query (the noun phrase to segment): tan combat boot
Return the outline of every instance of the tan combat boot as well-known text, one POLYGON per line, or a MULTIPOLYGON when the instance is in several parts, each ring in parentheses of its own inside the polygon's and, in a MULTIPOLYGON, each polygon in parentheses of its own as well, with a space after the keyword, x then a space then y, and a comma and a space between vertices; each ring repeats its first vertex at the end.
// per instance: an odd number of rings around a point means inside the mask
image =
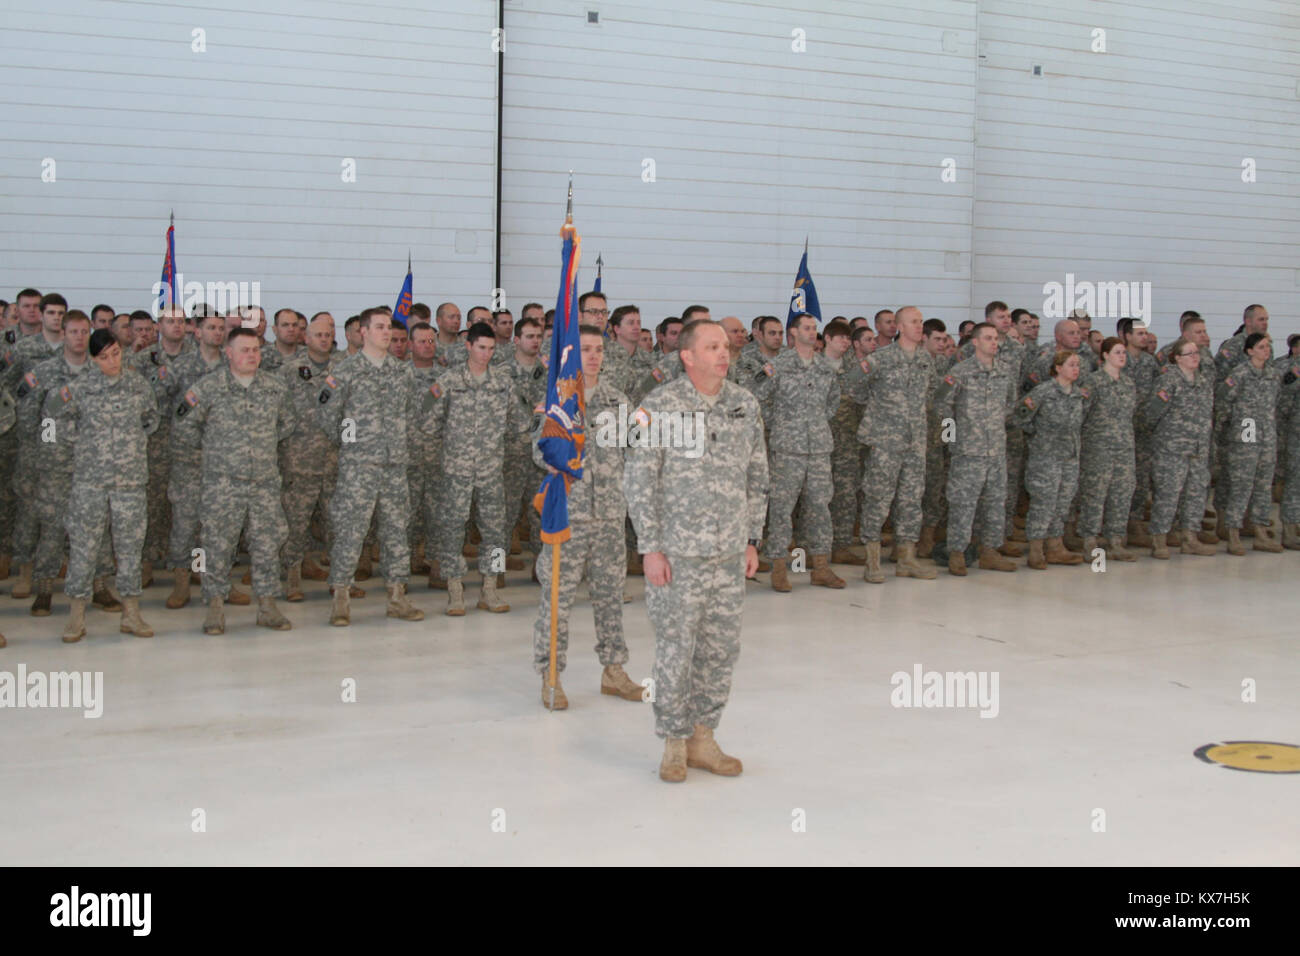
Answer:
POLYGON ((1235 556, 1244 556, 1246 550, 1240 539, 1240 533, 1237 528, 1227 529, 1227 554, 1235 556))
POLYGON ((932 526, 923 526, 916 547, 916 556, 923 559, 931 558, 936 538, 936 529, 932 526))
POLYGON ((1082 546, 1082 554, 1085 560, 1091 561, 1093 553, 1099 546, 1099 541, 1097 536, 1089 535, 1083 539, 1082 546))
POLYGON ((153 562, 150 560, 143 560, 141 567, 141 587, 146 588, 152 585, 154 577, 153 570, 153 562))
POLYGON ((546 673, 542 675, 542 702, 544 707, 549 710, 564 710, 568 708, 568 701, 561 685, 559 674, 557 673, 554 691, 554 700, 552 705, 550 690, 546 673))
POLYGON ((67 643, 76 643, 86 634, 85 623, 85 611, 87 602, 85 598, 72 598, 69 618, 62 635, 62 642, 67 643))
POLYGON ((33 565, 30 561, 19 566, 18 574, 12 592, 12 597, 16 599, 25 599, 32 595, 32 583, 33 565))
POLYGON ((1283 525, 1283 544, 1286 549, 1295 550, 1300 550, 1300 524, 1294 523, 1288 523, 1283 525))
POLYGON ((1167 543, 1167 534, 1151 534, 1152 546, 1152 557, 1156 559, 1167 560, 1170 558, 1170 553, 1167 543))
POLYGON ((1076 522, 1072 520, 1065 523, 1063 540, 1066 549, 1076 552, 1083 552, 1083 540, 1078 536, 1076 522))
POLYGON ((240 590, 233 585, 224 599, 224 602, 236 606, 249 606, 252 602, 249 594, 240 590))
POLYGON ((333 626, 348 626, 350 622, 350 588, 346 586, 338 586, 333 589, 330 623, 333 626))
POLYGON ((490 577, 484 576, 480 595, 476 605, 478 609, 485 610, 494 613, 504 613, 510 611, 510 606, 501 600, 497 592, 495 581, 490 577))
POLYGON ((210 599, 207 613, 203 623, 204 634, 213 635, 225 634, 224 614, 223 612, 224 600, 220 595, 210 599))
POLYGON ((865 557, 859 555, 849 547, 842 548, 833 548, 831 559, 832 563, 848 564, 855 566, 861 566, 865 564, 865 557))
POLYGON ((1005 557, 1012 558, 1022 557, 1026 552, 1026 548, 1019 543, 1008 538, 1004 540, 1003 544, 996 549, 1001 554, 1005 557))
POLYGON ((258 611, 256 621, 256 625, 280 631, 290 630, 292 626, 291 622, 278 610, 273 596, 258 596, 258 611))
POLYGON ((1044 541, 1041 539, 1035 539, 1030 542, 1028 561, 1028 565, 1031 569, 1042 570, 1047 570, 1047 561, 1044 555, 1044 541))
POLYGON ((52 602, 53 580, 49 579, 42 579, 37 582, 36 589, 36 596, 30 611, 32 616, 50 616, 52 609, 52 602))
POLYGON ((440 563, 436 558, 429 561, 428 584, 428 588, 433 589, 447 590, 447 580, 441 576, 440 563))
POLYGON ((841 589, 845 587, 845 581, 836 575, 831 568, 828 555, 827 554, 813 555, 813 569, 810 580, 812 585, 836 589, 841 589))
POLYGON ((174 583, 172 592, 165 601, 165 606, 169 609, 178 609, 187 605, 190 600, 191 579, 189 568, 181 568, 173 570, 173 577, 174 583))
POLYGON ((1186 554, 1205 556, 1212 556, 1217 554, 1217 547, 1203 544, 1195 533, 1189 530, 1184 530, 1182 534, 1181 553, 1186 554))
POLYGON ((1110 544, 1109 557, 1124 562, 1134 562, 1138 560, 1138 556, 1135 552, 1129 551, 1126 547, 1122 536, 1115 535, 1110 538, 1110 544))
POLYGON ((867 583, 884 584, 885 576, 881 568, 881 541, 868 541, 866 545, 866 559, 863 578, 867 583))
POLYGON ((631 680, 621 665, 610 665, 603 669, 600 685, 601 694, 606 695, 618 696, 625 700, 641 702, 643 698, 643 688, 631 680))
POLYGON ((302 589, 301 562, 296 562, 288 567, 286 574, 286 601, 294 603, 305 601, 305 594, 302 589))
POLYGON ((128 633, 143 638, 154 637, 154 631, 142 618, 140 614, 138 596, 129 596, 122 599, 122 613, 119 629, 121 633, 128 633))
POLYGON ((1066 548, 1062 538, 1051 538, 1046 541, 1044 551, 1046 559, 1049 564, 1068 565, 1077 565, 1083 562, 1082 555, 1066 548))
POLYGON ((413 576, 427 574, 429 567, 425 555, 423 542, 419 542, 412 551, 411 558, 410 569, 413 576))
POLYGON ((1015 562, 1006 558, 995 549, 981 546, 979 553, 979 568, 986 570, 993 570, 1007 572, 1015 572, 1017 567, 1015 562))
POLYGON ((964 551, 950 549, 949 553, 948 568, 951 575, 956 576, 967 576, 968 573, 966 565, 964 551))
POLYGON ((448 603, 445 612, 447 616, 464 616, 466 611, 464 603, 464 595, 463 582, 461 578, 447 579, 448 603))
POLYGON ((1023 527, 1013 527, 1011 534, 1006 537, 1005 541, 1023 544, 1028 542, 1023 527))
POLYGON ((686 741, 686 763, 688 767, 702 768, 716 774, 727 776, 739 776, 743 768, 740 760, 724 753, 715 742, 712 729, 702 725, 696 725, 693 736, 686 741))
POLYGON ((1255 538, 1253 549, 1259 551, 1271 553, 1281 553, 1285 549, 1274 533, 1271 525, 1256 524, 1255 529, 1255 538))
MULTIPOLYGON (((772 571, 772 563, 760 555, 756 572, 759 573, 766 573, 772 571)), ((534 572, 534 580, 536 583, 535 570, 534 572)))
POLYGON ((408 621, 419 621, 424 619, 424 612, 411 604, 406 594, 406 587, 405 583, 389 581, 387 585, 388 601, 386 609, 386 616, 408 621))
POLYGON ((112 612, 120 611, 123 606, 108 586, 106 578, 100 577, 94 579, 93 583, 91 603, 103 611, 112 612))
POLYGON ((659 771, 660 778, 667 782, 682 782, 686 779, 687 767, 687 740, 680 738, 665 738, 665 747, 659 771))
POLYGON ((921 564, 918 560, 915 543, 910 542, 899 542, 898 547, 898 560, 896 572, 896 576, 930 580, 937 578, 937 570, 930 564, 921 564))
POLYGON ((770 582, 773 590, 782 593, 787 593, 791 591, 792 587, 787 574, 787 559, 773 559, 770 582))
POLYGON ((321 567, 309 556, 306 556, 301 563, 301 569, 302 577, 308 580, 324 581, 328 579, 328 572, 321 567))
POLYGON ((1216 545, 1220 543, 1220 539, 1214 530, 1203 529, 1197 533, 1198 540, 1207 545, 1216 545))
POLYGON ((366 591, 358 586, 354 583, 348 587, 350 599, 361 599, 366 597, 366 591))
POLYGON ((1135 519, 1131 519, 1128 523, 1127 535, 1128 543, 1136 547, 1152 547, 1152 539, 1148 529, 1143 523, 1135 519))

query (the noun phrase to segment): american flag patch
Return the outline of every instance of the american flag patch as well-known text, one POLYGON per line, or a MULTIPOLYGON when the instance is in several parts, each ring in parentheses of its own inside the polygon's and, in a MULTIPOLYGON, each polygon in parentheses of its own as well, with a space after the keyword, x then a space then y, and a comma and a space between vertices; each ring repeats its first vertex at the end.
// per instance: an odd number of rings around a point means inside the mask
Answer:
POLYGON ((868 361, 864 359, 860 363, 860 367, 864 373, 870 373, 871 369, 868 361))
POLYGON ((950 386, 955 386, 957 382, 954 376, 950 374, 944 377, 944 382, 950 386))
POLYGON ((1026 407, 1032 410, 1035 406, 1031 396, 1024 396, 1023 402, 1026 407))
POLYGON ((429 387, 430 394, 436 399, 442 397, 442 391, 440 385, 435 382, 429 387))
POLYGON ((165 365, 159 365, 158 368, 158 376, 159 380, 165 379, 167 376, 167 369, 165 365))
POLYGON ((636 423, 643 428, 648 426, 650 423, 650 417, 645 409, 639 407, 634 414, 633 418, 636 423))
POLYGON ((61 387, 60 392, 60 396, 65 403, 72 401, 69 388, 66 385, 61 387))
POLYGON ((38 385, 38 381, 33 372, 28 372, 23 376, 23 380, 29 388, 34 388, 38 385))
POLYGON ((1165 390, 1162 389, 1157 391, 1157 396, 1166 402, 1170 402, 1170 397, 1169 393, 1165 390))
POLYGON ((192 407, 196 406, 198 402, 198 396, 191 390, 187 390, 184 397, 185 402, 192 407))
POLYGON ((331 389, 337 389, 337 382, 335 378, 331 375, 327 375, 324 380, 325 384, 331 389))
POLYGON ((1090 391, 1085 387, 1080 386, 1080 394, 1085 398, 1090 398, 1090 391))
POLYGON ((762 370, 767 377, 772 377, 774 374, 774 369, 771 363, 765 363, 762 370))
POLYGON ((664 374, 662 370, 656 367, 651 370, 652 377, 658 382, 662 383, 664 380, 664 374))
POLYGON ((1230 376, 1225 379, 1225 384, 1231 387, 1235 387, 1235 382, 1234 377, 1230 376))

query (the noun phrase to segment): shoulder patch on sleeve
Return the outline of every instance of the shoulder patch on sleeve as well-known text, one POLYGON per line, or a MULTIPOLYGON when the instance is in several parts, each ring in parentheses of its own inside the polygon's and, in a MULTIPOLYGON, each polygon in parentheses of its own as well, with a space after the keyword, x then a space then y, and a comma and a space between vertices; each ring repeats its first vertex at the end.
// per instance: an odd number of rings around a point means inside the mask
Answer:
POLYGON ((441 398, 443 393, 440 385, 436 381, 430 385, 429 390, 430 394, 436 399, 441 398))
POLYGON ((651 375, 658 383, 663 383, 664 379, 664 373, 659 367, 655 367, 651 369, 651 375))
POLYGON ((1085 398, 1091 398, 1091 393, 1087 387, 1081 386, 1079 390, 1081 395, 1085 398))
POLYGON ((312 369, 307 366, 299 366, 298 371, 299 377, 305 381, 310 381, 312 378, 312 369))
POLYGON ((1225 346, 1221 348, 1219 355, 1225 358, 1230 356, 1229 349, 1225 346))
POLYGON ((1033 400, 1030 395, 1026 395, 1023 399, 1023 404, 1028 408, 1032 410, 1036 407, 1033 400))
POLYGON ((1228 376, 1225 380, 1225 384, 1231 387, 1235 387, 1236 382, 1232 376, 1228 376))
POLYGON ((867 359, 863 359, 860 363, 860 367, 863 372, 869 374, 871 371, 871 366, 867 359))
POLYGON ((949 375, 945 375, 943 381, 950 386, 954 386, 957 384, 957 380, 955 376, 951 374, 947 374, 949 375))
POLYGON ((62 400, 65 404, 71 401, 72 397, 68 386, 64 385, 60 389, 59 393, 62 400))
POLYGON ((773 377, 775 370, 773 364, 769 362, 764 364, 762 368, 762 372, 768 377, 773 377))
POLYGON ((1168 391, 1164 389, 1161 389, 1156 392, 1156 394, 1162 401, 1168 402, 1171 400, 1168 391))
POLYGON ((641 427, 648 427, 650 423, 650 417, 647 411, 642 407, 638 407, 633 416, 635 422, 641 427))

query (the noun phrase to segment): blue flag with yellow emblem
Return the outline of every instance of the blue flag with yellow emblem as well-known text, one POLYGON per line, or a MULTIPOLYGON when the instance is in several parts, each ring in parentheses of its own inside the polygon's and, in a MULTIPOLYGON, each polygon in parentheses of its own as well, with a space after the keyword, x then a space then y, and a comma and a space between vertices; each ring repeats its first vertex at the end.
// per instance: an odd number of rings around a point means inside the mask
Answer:
POLYGON ((792 292, 787 320, 787 329, 793 324, 797 316, 805 313, 815 315, 820 326, 822 320, 821 311, 814 284, 808 268, 807 242, 797 274, 794 288, 792 292))

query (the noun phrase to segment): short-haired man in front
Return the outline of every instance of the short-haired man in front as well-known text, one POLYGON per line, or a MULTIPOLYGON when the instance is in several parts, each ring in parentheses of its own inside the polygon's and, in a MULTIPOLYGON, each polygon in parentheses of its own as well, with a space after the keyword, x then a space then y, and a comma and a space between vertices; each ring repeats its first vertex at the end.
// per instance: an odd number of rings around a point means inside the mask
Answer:
MULTIPOLYGON (((540 323, 534 319, 521 319, 513 327, 514 345, 506 347, 507 354, 504 362, 493 362, 511 375, 521 406, 519 417, 520 431, 507 434, 505 442, 504 476, 504 533, 510 544, 510 553, 517 553, 513 535, 519 531, 520 515, 526 519, 529 548, 534 556, 541 552, 540 515, 530 504, 543 476, 534 460, 531 429, 536 409, 546 402, 547 368, 540 355, 542 332, 540 323)), ((503 586, 503 575, 498 573, 498 586, 503 586)), ((508 567, 513 568, 512 559, 507 557, 508 567)), ((522 550, 522 536, 517 549, 522 550)), ((598 328, 598 323, 588 323, 598 328)))
POLYGON ((1134 383, 1137 405, 1134 415, 1135 485, 1127 527, 1126 544, 1142 547, 1151 547, 1152 543, 1144 516, 1152 486, 1153 448, 1154 434, 1143 413, 1143 406, 1161 372, 1157 360, 1144 349, 1147 330, 1145 325, 1130 317, 1118 319, 1116 326, 1117 335, 1124 344, 1128 357, 1120 372, 1134 383))
POLYGON ((892 343, 897 335, 899 323, 895 311, 887 309, 882 309, 875 314, 874 319, 878 347, 882 348, 892 343))
POLYGON ((132 337, 131 353, 138 353, 148 348, 151 343, 154 332, 154 321, 150 313, 139 311, 131 314, 130 325, 132 337))
POLYGON ((881 563, 881 536, 886 519, 893 512, 897 559, 896 576, 932 580, 938 575, 931 564, 920 564, 915 553, 922 526, 921 502, 924 494, 928 404, 935 387, 932 358, 923 346, 924 318, 919 308, 909 306, 899 309, 896 316, 899 332, 897 341, 878 349, 870 359, 861 361, 848 385, 854 400, 865 407, 857 439, 870 449, 862 482, 864 501, 860 528, 868 550, 863 578, 869 583, 885 583, 881 563))
POLYGON ((491 322, 497 342, 497 346, 493 354, 493 361, 500 365, 510 359, 513 351, 511 345, 515 322, 513 315, 507 308, 491 313, 491 322))
POLYGON ((609 320, 613 336, 604 354, 603 373, 607 384, 628 396, 631 402, 636 403, 641 396, 639 392, 640 384, 653 365, 652 357, 642 346, 642 333, 640 312, 637 306, 629 304, 615 308, 609 320))
POLYGON ((386 616, 409 621, 423 620, 424 612, 411 605, 406 594, 410 573, 410 556, 407 531, 410 510, 407 468, 409 459, 408 428, 417 427, 414 376, 409 364, 395 360, 388 352, 391 336, 391 320, 385 311, 372 308, 361 312, 362 350, 342 360, 322 381, 318 398, 321 428, 339 449, 339 472, 330 502, 331 558, 329 581, 333 596, 330 623, 335 626, 350 625, 350 593, 360 554, 374 515, 378 514, 377 533, 388 597, 386 616))
POLYGON ((33 288, 27 288, 20 291, 15 297, 18 325, 12 336, 7 333, 4 337, 6 344, 12 345, 25 336, 38 335, 42 330, 42 293, 33 288))
POLYGON ((106 304, 99 304, 94 307, 90 314, 92 332, 99 329, 109 329, 115 313, 112 307, 106 304))
POLYGON ((795 330, 795 346, 762 367, 752 388, 770 432, 768 443, 769 472, 768 533, 765 552, 772 564, 771 587, 782 594, 793 590, 786 569, 793 530, 792 517, 796 504, 802 501, 800 526, 812 556, 811 584, 836 589, 846 585, 831 569, 832 531, 829 507, 833 492, 831 458, 834 443, 830 423, 840 404, 840 385, 835 369, 816 351, 817 317, 807 313, 797 316, 791 327, 795 330))
POLYGON ((698 442, 658 442, 629 449, 625 474, 625 494, 644 557, 647 611, 656 633, 656 657, 654 669, 656 734, 666 741, 659 777, 668 782, 684 782, 688 765, 731 777, 742 773, 741 761, 722 752, 713 736, 730 693, 731 677, 738 655, 746 577, 756 571, 768 489, 768 468, 758 401, 744 389, 726 380, 729 361, 727 335, 715 322, 701 319, 684 328, 679 342, 685 374, 646 395, 637 413, 639 425, 673 420, 694 422, 698 442), (666 488, 683 490, 678 494, 663 494, 666 488))
POLYGON ((275 605, 275 597, 281 592, 280 551, 288 532, 282 505, 277 445, 294 429, 296 422, 288 387, 280 373, 258 368, 265 357, 254 329, 240 328, 233 330, 225 343, 226 365, 193 383, 178 403, 174 430, 185 444, 202 449, 201 504, 201 539, 207 565, 201 588, 208 607, 203 626, 204 634, 225 633, 224 599, 230 588, 230 566, 245 527, 253 590, 258 603, 257 626, 286 631, 292 626, 275 605))
MULTIPOLYGON (((562 544, 557 606, 557 674, 554 709, 567 709, 568 703, 557 676, 566 668, 570 610, 579 582, 587 578, 596 630, 596 653, 603 667, 600 685, 601 693, 632 701, 642 700, 642 687, 630 679, 623 666, 630 659, 624 637, 622 608, 626 571, 624 472, 625 445, 616 440, 627 414, 628 397, 604 381, 601 371, 605 341, 599 325, 581 323, 580 336, 587 429, 584 447, 582 480, 571 484, 568 496, 569 539, 562 544)), ((553 545, 544 542, 536 564, 542 598, 534 628, 534 670, 543 676, 543 706, 550 706, 546 675, 549 669, 550 609, 553 545)), ((535 465, 549 470, 536 443, 542 437, 540 424, 529 439, 535 465)))
POLYGON ((288 308, 282 308, 274 314, 273 328, 275 337, 274 342, 261 343, 261 370, 274 373, 287 362, 301 353, 301 342, 299 338, 296 311, 288 308))
POLYGON ((360 323, 360 314, 348 317, 344 324, 344 333, 347 346, 347 355, 353 355, 360 351, 364 343, 360 323))
POLYGON ((988 322, 975 325, 970 337, 974 355, 957 363, 940 379, 933 402, 940 419, 951 419, 954 425, 947 488, 949 507, 946 542, 949 572, 957 577, 967 575, 965 553, 971 542, 973 529, 979 531, 979 566, 983 569, 1014 572, 1017 565, 999 552, 1005 535, 1006 433, 1005 423, 1013 413, 1018 399, 1017 368, 998 361, 999 328, 988 322))

